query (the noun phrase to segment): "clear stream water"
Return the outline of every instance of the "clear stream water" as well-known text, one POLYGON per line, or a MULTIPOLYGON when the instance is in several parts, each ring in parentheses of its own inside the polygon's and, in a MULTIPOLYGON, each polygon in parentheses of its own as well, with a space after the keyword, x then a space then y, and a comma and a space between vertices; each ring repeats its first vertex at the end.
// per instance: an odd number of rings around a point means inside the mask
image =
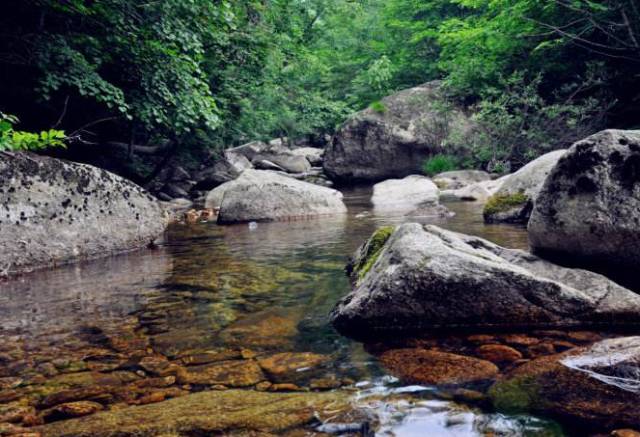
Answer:
MULTIPOLYGON (((335 303, 349 288, 344 268, 348 256, 379 226, 407 220, 401 217, 377 216, 371 213, 369 188, 359 188, 344 193, 350 211, 347 216, 281 223, 259 224, 255 230, 246 225, 223 227, 212 224, 172 227, 166 244, 158 250, 130 254, 32 274, 17 281, 0 283, 0 350, 21 349, 23 357, 11 356, 16 362, 12 369, 13 374, 28 373, 25 356, 38 356, 42 360, 76 354, 91 347, 96 333, 118 335, 122 331, 142 331, 148 336, 154 349, 168 356, 175 356, 187 350, 204 350, 240 346, 256 351, 309 351, 330 355, 330 373, 354 380, 353 403, 377 415, 376 436, 461 436, 492 435, 560 436, 565 434, 556 422, 527 415, 508 415, 486 412, 437 397, 434 387, 407 385, 385 372, 361 345, 337 334, 328 323, 328 314, 335 303)), ((508 247, 527 248, 526 231, 519 227, 483 224, 480 207, 472 203, 452 203, 447 206, 457 213, 455 217, 442 220, 410 219, 434 223, 453 230, 478 235, 508 247)))

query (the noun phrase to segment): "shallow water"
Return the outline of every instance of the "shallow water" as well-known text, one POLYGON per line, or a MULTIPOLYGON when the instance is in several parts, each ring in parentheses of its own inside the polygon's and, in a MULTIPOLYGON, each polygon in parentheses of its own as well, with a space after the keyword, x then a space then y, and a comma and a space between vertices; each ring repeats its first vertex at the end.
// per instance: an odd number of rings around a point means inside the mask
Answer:
MULTIPOLYGON (((508 415, 486 412, 445 399, 432 387, 406 385, 386 373, 361 345, 339 335, 328 325, 328 314, 335 303, 349 288, 344 269, 347 258, 378 226, 406 221, 404 217, 380 216, 372 212, 369 202, 370 188, 358 188, 344 193, 350 213, 346 216, 280 223, 260 223, 255 230, 246 225, 221 227, 211 224, 172 227, 166 243, 159 250, 125 255, 33 274, 14 281, 0 283, 0 377, 16 376, 28 379, 44 373, 42 364, 66 359, 70 363, 83 360, 97 349, 104 355, 105 344, 113 346, 113 338, 144 339, 144 346, 171 359, 204 351, 244 348, 258 355, 284 351, 313 352, 330 357, 321 370, 307 377, 301 371, 300 384, 305 385, 312 376, 350 382, 354 406, 377 418, 373 426, 377 436, 565 435, 555 422, 526 415, 508 415)), ((437 224, 453 230, 481 236, 507 247, 527 249, 526 231, 521 227, 483 224, 479 206, 472 203, 449 203, 456 216, 448 219, 414 218, 410 220, 437 224)))

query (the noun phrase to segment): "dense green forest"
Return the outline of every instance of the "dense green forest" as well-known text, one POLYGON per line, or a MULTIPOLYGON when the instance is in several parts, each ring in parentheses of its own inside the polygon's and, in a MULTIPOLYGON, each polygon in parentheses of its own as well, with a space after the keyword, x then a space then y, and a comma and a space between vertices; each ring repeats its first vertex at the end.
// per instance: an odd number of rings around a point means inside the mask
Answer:
POLYGON ((384 111, 380 98, 396 90, 441 78, 451 98, 469 106, 482 132, 460 165, 486 167, 492 156, 518 162, 554 148, 564 146, 603 127, 637 127, 640 113, 640 7, 635 0, 251 0, 243 1, 181 0, 143 1, 121 0, 8 0, 0 17, 0 149, 33 149, 61 145, 88 150, 126 145, 131 155, 137 146, 169 145, 172 151, 216 150, 256 139, 307 137, 320 144, 352 113, 368 106, 384 111))

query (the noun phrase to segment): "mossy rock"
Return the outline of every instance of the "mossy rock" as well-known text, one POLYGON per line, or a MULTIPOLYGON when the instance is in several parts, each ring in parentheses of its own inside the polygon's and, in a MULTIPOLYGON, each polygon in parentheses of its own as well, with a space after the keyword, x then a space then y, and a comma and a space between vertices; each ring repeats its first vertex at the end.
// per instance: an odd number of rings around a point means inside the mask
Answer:
POLYGON ((375 231, 360 251, 360 255, 353 266, 353 272, 356 276, 357 280, 362 280, 371 269, 379 257, 386 243, 395 230, 395 226, 385 226, 375 231))
POLYGON ((539 390, 539 385, 535 383, 535 378, 526 377, 516 378, 510 380, 502 381, 493 385, 488 393, 493 402, 495 408, 499 411, 515 413, 529 411, 535 409, 536 402, 540 399, 539 390))
POLYGON ((523 192, 510 193, 498 192, 488 199, 483 211, 483 215, 486 222, 507 222, 518 223, 527 221, 532 208, 532 203, 530 197, 523 192))

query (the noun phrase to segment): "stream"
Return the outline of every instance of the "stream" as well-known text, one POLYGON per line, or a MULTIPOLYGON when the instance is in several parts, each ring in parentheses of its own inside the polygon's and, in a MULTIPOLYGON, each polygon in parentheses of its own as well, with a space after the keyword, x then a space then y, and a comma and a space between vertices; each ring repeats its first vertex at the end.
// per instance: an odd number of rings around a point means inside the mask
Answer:
MULTIPOLYGON (((39 399, 62 388, 76 387, 72 376, 98 372, 106 373, 131 369, 132 378, 145 375, 126 362, 139 351, 152 351, 172 361, 238 350, 242 358, 285 352, 308 352, 325 357, 321 365, 307 373, 303 370, 285 380, 301 387, 319 387, 348 391, 353 407, 373 416, 371 431, 379 436, 563 436, 567 432, 556 421, 526 414, 502 414, 450 398, 433 387, 405 383, 379 366, 377 359, 360 344, 337 334, 328 323, 328 312, 349 287, 344 268, 348 256, 379 226, 406 221, 404 217, 378 216, 371 212, 369 188, 357 188, 344 192, 349 215, 302 221, 221 227, 212 223, 190 226, 172 225, 166 243, 158 250, 130 254, 39 272, 0 285, 0 382, 1 392, 16 391, 14 403, 24 398, 39 399)), ((451 203, 446 205, 457 214, 452 219, 422 219, 452 230, 477 235, 507 247, 527 249, 527 233, 522 227, 483 224, 480 207, 473 203, 451 203)), ((117 397, 105 403, 124 404, 127 399, 117 397)), ((331 431, 324 425, 309 430, 331 431)))

